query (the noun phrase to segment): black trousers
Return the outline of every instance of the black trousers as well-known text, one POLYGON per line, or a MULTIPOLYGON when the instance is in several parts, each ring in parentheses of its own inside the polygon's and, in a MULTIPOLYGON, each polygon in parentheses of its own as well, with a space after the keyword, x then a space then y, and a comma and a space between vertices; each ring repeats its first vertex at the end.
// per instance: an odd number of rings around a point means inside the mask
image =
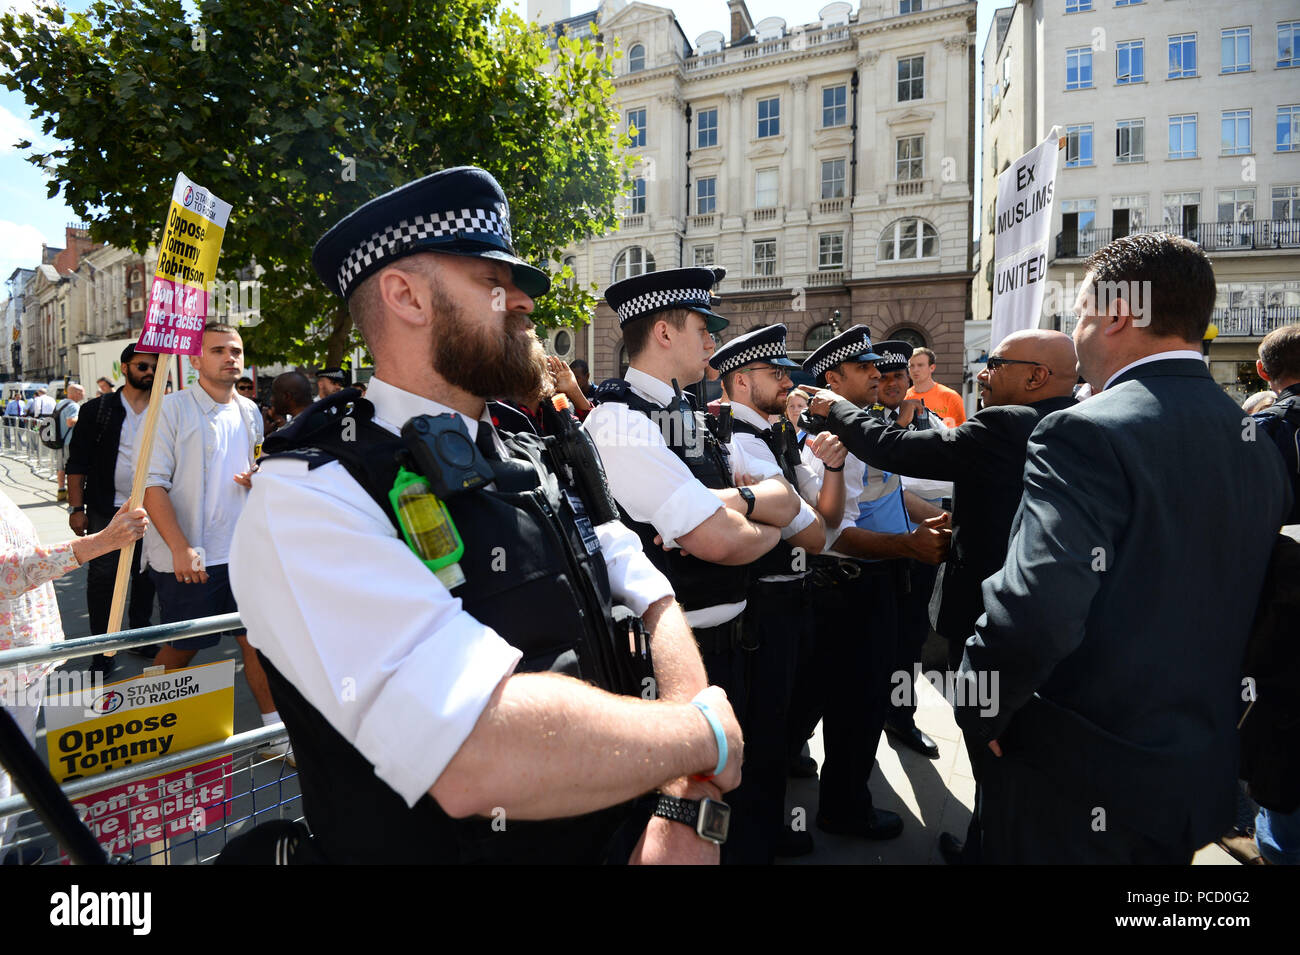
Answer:
MULTIPOLYGON (((915 666, 920 663, 922 649, 930 631, 929 605, 939 567, 914 560, 903 561, 906 571, 906 584, 898 594, 898 655, 894 670, 909 674, 909 679, 914 683, 915 666)), ((892 705, 888 720, 896 726, 904 729, 913 726, 916 708, 916 691, 914 685, 899 705, 892 705)))
MULTIPOLYGON (((745 695, 737 696, 726 686, 744 733, 745 749, 742 784, 725 797, 732 810, 730 832, 722 851, 723 864, 772 864, 785 819, 785 796, 788 764, 787 749, 790 698, 794 680, 800 632, 810 626, 803 581, 759 583, 750 588, 738 651, 727 664, 739 668, 745 695)), ((711 680, 716 681, 707 654, 704 661, 711 680)))
POLYGON ((896 592, 901 569, 899 560, 868 563, 831 560, 815 563, 813 599, 816 631, 806 675, 799 673, 794 693, 792 746, 800 745, 822 719, 825 758, 820 774, 820 815, 840 818, 869 815, 873 808, 868 782, 889 705, 890 677, 898 653, 896 592))
POLYGON ((1144 864, 1189 865, 1196 847, 1166 845, 1110 819, 1077 795, 1076 789, 1059 783, 1034 766, 1025 753, 1005 752, 1001 758, 990 755, 983 761, 977 807, 980 823, 982 862, 990 864, 1144 864))
MULTIPOLYGON (((107 630, 120 553, 115 551, 91 560, 87 568, 87 605, 91 634, 103 634, 107 630)), ((155 591, 154 583, 140 570, 142 544, 137 542, 134 552, 129 588, 129 600, 125 624, 127 629, 136 629, 149 626, 152 620, 155 591)), ((110 523, 112 516, 87 509, 88 533, 98 533, 110 523)))

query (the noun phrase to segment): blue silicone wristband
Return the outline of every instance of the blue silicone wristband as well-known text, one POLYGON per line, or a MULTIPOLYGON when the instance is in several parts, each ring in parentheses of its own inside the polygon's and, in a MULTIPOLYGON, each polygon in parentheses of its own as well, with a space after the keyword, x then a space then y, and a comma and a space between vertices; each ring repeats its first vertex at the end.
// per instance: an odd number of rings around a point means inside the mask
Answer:
POLYGON ((726 767, 728 756, 728 746, 724 730, 716 714, 707 704, 697 701, 692 701, 692 705, 698 708, 708 722, 713 732, 718 752, 718 763, 709 778, 720 775, 726 767))

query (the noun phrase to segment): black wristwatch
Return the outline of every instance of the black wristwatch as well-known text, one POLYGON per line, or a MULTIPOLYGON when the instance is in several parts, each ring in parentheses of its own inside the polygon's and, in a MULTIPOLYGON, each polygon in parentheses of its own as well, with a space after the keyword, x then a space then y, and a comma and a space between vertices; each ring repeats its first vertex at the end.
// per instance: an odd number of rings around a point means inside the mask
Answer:
POLYGON ((85 512, 86 509, 84 505, 80 505, 76 506, 69 506, 69 515, 73 514, 85 512))
POLYGON ((725 803, 705 797, 699 800, 690 800, 659 794, 653 814, 691 827, 703 839, 718 845, 725 843, 728 834, 731 808, 725 803))
POLYGON ((747 487, 739 487, 737 490, 742 499, 746 502, 747 508, 745 516, 748 518, 753 513, 756 503, 756 499, 752 490, 747 487))

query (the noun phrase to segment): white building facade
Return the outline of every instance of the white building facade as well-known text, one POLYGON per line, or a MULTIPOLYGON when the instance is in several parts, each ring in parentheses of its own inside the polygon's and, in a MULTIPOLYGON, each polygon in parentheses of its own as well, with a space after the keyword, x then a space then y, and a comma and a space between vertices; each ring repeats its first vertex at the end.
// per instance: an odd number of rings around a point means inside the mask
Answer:
MULTIPOLYGON (((1204 247, 1214 264, 1220 291, 1213 320, 1219 335, 1211 350, 1211 370, 1227 390, 1239 399, 1262 386, 1252 370, 1258 340, 1273 328, 1300 321, 1300 6, 1293 0, 1259 0, 1246 4, 1190 0, 1023 0, 997 14, 984 49, 981 251, 972 293, 972 315, 979 320, 991 314, 992 220, 998 173, 1059 124, 1066 143, 1059 162, 1048 278, 1067 287, 1080 284, 1085 256, 1116 237, 1138 231, 1163 230, 1182 234, 1204 247)), ((1070 330, 1069 302, 1042 323, 1070 330)))
MULTIPOLYGON (((927 0, 827 4, 817 22, 792 27, 776 16, 753 24, 743 0, 730 0, 731 36, 714 31, 688 41, 670 10, 643 3, 606 2, 596 13, 562 20, 555 27, 566 32, 598 32, 608 47, 616 37, 620 50, 615 80, 623 121, 633 132, 638 181, 624 205, 620 229, 565 251, 580 283, 600 286, 652 269, 711 264, 727 268, 719 312, 732 320, 722 340, 779 320, 790 327, 790 349, 810 351, 840 328, 867 323, 875 338, 903 337, 938 351, 941 380, 961 375, 962 327, 969 308, 973 163, 974 2, 927 0)), ((587 331, 551 333, 552 346, 562 355, 589 359, 595 379, 620 373, 625 361, 617 321, 603 304, 587 331)), ((566 13, 565 4, 552 2, 537 17, 566 13)))

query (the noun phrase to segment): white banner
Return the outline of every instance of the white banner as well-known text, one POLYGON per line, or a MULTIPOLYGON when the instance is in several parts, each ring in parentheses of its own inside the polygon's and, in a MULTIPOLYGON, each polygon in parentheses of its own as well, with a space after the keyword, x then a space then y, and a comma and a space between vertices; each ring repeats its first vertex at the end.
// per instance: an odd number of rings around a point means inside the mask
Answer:
POLYGON ((1047 254, 1051 228, 1059 139, 1054 135, 1012 164, 999 176, 995 218, 994 267, 991 350, 1010 333, 1039 326, 1047 272, 1047 254))

